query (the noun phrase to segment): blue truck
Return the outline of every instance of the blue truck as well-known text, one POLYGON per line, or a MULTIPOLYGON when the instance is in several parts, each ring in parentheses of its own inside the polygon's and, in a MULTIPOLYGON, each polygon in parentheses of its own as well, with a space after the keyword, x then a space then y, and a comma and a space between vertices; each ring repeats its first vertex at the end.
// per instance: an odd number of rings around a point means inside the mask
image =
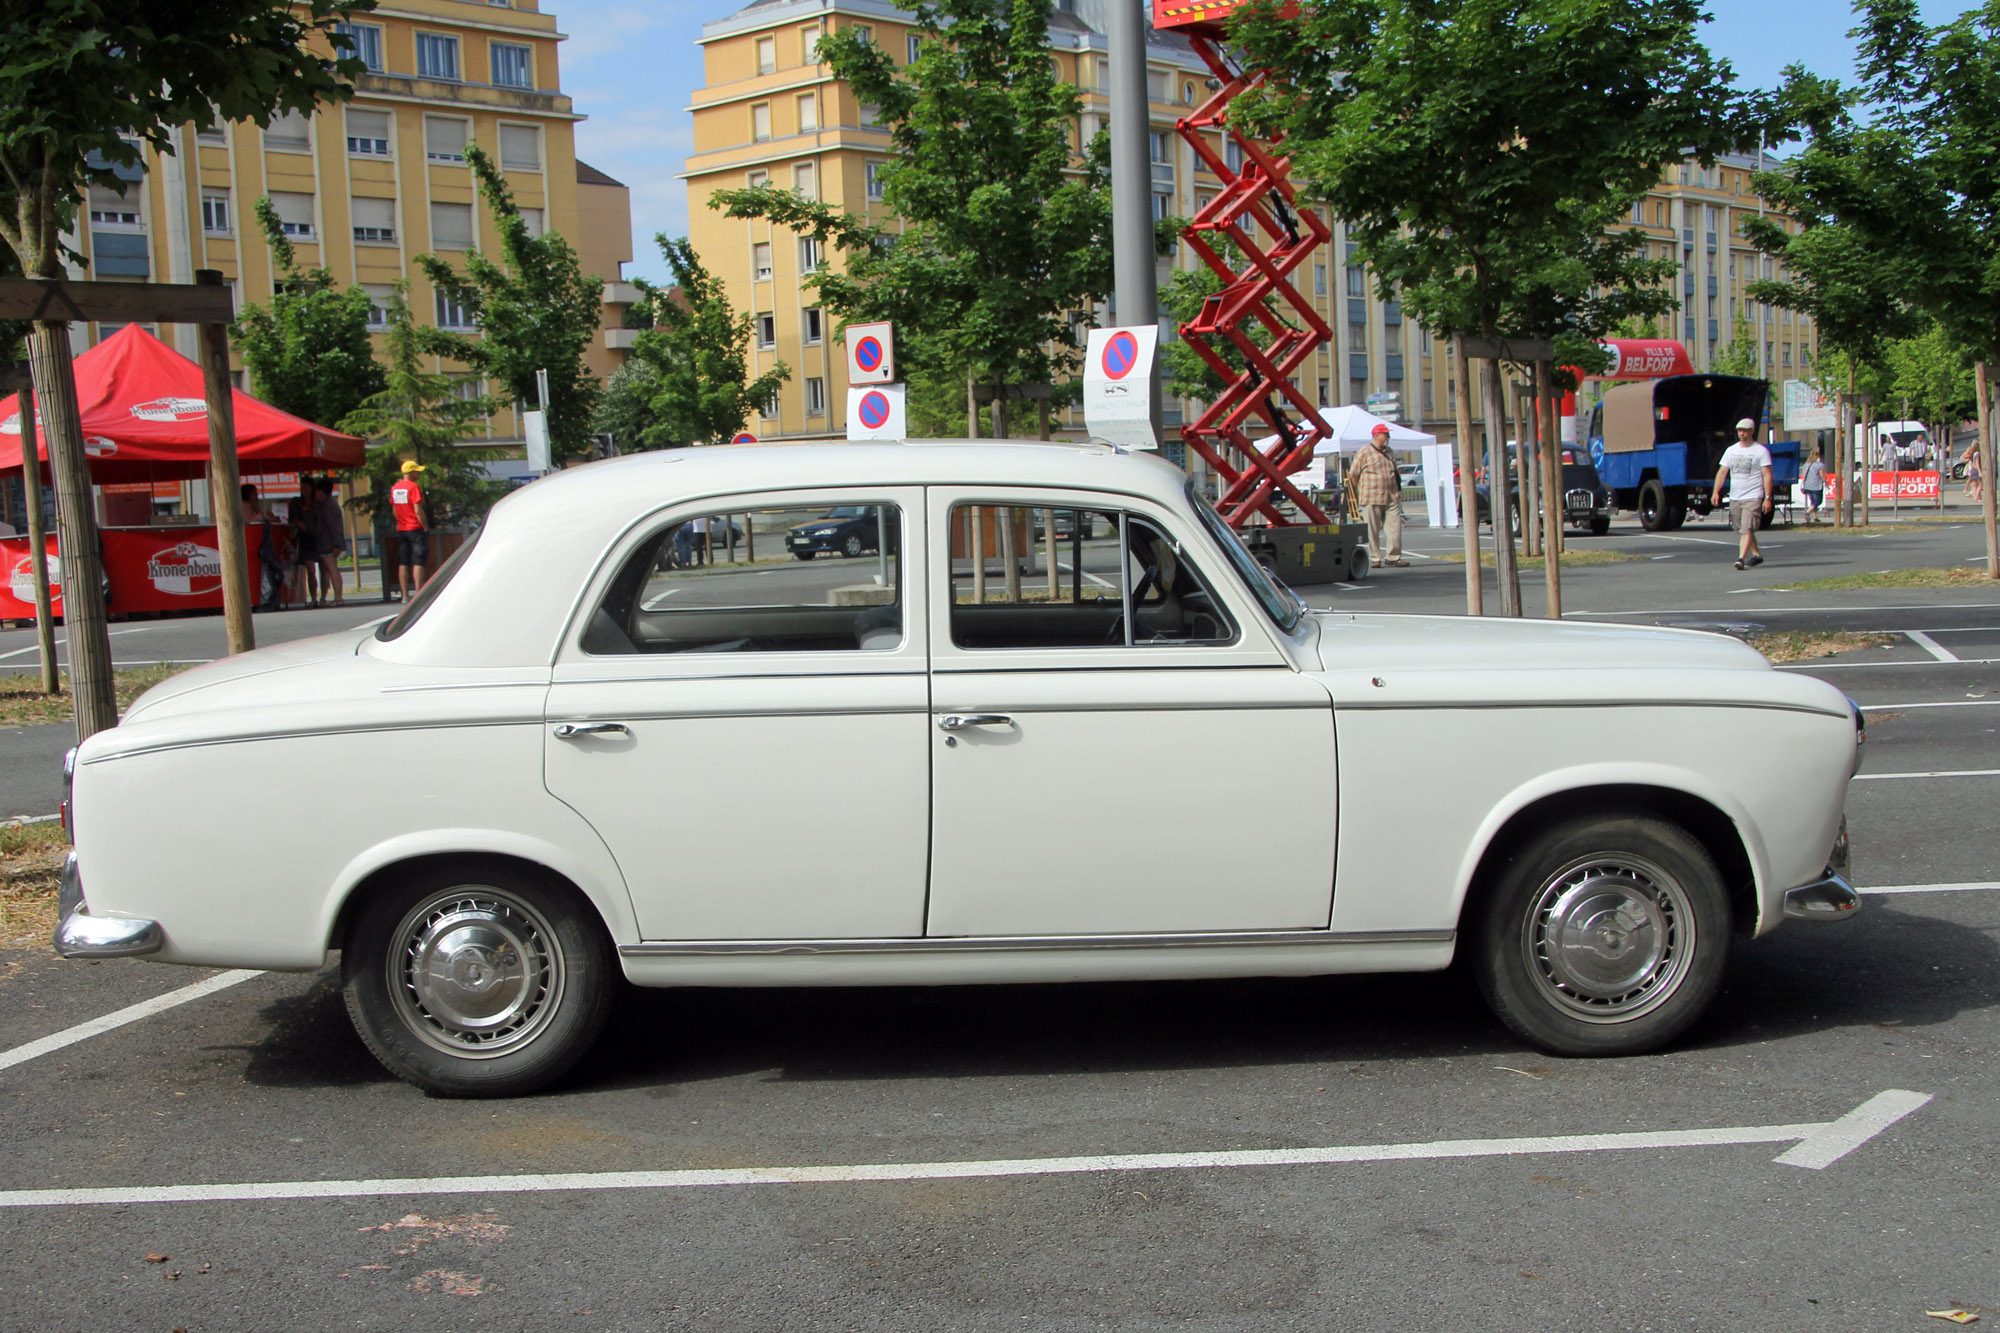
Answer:
MULTIPOLYGON (((1681 527, 1690 511, 1706 516, 1722 452, 1735 442, 1735 423, 1744 417, 1757 422, 1759 439, 1766 437, 1769 384, 1765 379, 1717 375, 1685 375, 1615 385, 1591 411, 1587 436, 1591 458, 1618 508, 1636 510, 1646 531, 1668 531, 1681 527)), ((1800 446, 1795 442, 1770 442, 1775 503, 1786 504, 1800 471, 1800 446)))

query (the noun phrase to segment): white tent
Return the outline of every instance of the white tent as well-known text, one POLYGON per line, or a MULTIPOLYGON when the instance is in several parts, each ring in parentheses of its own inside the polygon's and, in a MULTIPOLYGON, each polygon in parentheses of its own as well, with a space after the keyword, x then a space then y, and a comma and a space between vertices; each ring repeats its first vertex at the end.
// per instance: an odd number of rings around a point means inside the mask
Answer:
MULTIPOLYGON (((1316 451, 1313 463, 1294 476, 1298 483, 1316 490, 1327 490, 1326 455, 1334 450, 1350 455, 1369 443, 1377 425, 1388 426, 1392 451, 1420 451, 1429 516, 1433 526, 1457 526, 1455 498, 1451 493, 1451 466, 1448 447, 1439 446, 1435 436, 1382 419, 1356 405, 1322 408, 1318 413, 1331 432, 1316 451)), ((1268 452, 1279 443, 1276 434, 1254 441, 1259 451, 1268 452)))

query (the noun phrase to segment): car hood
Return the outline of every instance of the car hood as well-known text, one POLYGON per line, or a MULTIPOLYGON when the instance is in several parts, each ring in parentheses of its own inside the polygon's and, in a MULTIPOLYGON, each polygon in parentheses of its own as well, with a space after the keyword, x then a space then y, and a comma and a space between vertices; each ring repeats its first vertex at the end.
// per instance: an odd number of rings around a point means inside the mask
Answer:
POLYGON ((1733 637, 1701 631, 1582 622, 1433 616, 1320 613, 1315 617, 1322 676, 1338 702, 1378 706, 1513 705, 1572 703, 1728 703, 1791 708, 1848 716, 1844 695, 1810 676, 1773 671, 1765 657, 1733 637))

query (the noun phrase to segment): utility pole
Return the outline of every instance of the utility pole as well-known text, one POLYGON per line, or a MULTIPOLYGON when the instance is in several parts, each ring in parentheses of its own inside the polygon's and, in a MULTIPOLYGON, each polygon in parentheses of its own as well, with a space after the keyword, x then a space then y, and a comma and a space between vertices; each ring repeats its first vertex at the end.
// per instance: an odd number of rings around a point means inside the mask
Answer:
MULTIPOLYGON (((1123 327, 1158 324, 1156 256, 1154 249, 1149 141, 1150 119, 1147 80, 1146 32, 1150 24, 1140 0, 1112 0, 1108 46, 1110 61, 1110 124, 1116 324, 1123 327)), ((1163 418, 1158 371, 1149 377, 1149 418, 1154 439, 1161 439, 1163 418)))

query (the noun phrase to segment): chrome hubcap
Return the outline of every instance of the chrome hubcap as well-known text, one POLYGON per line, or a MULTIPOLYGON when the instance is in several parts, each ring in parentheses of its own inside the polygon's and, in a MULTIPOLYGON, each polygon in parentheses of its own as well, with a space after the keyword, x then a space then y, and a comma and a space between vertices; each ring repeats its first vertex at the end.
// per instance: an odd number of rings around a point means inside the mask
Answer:
POLYGON ((1678 989, 1692 960, 1696 930, 1690 902, 1681 884, 1658 866, 1634 856, 1619 854, 1581 859, 1547 879, 1525 924, 1523 942, 1531 975, 1544 995, 1574 1017, 1597 1022, 1626 1021, 1659 1007, 1678 989))
POLYGON ((548 923, 531 907, 503 891, 485 886, 465 886, 429 899, 408 913, 396 934, 391 969, 393 994, 412 1031, 432 1046, 459 1057, 490 1058, 519 1047, 539 1033, 557 1007, 563 984, 562 960, 548 923))

